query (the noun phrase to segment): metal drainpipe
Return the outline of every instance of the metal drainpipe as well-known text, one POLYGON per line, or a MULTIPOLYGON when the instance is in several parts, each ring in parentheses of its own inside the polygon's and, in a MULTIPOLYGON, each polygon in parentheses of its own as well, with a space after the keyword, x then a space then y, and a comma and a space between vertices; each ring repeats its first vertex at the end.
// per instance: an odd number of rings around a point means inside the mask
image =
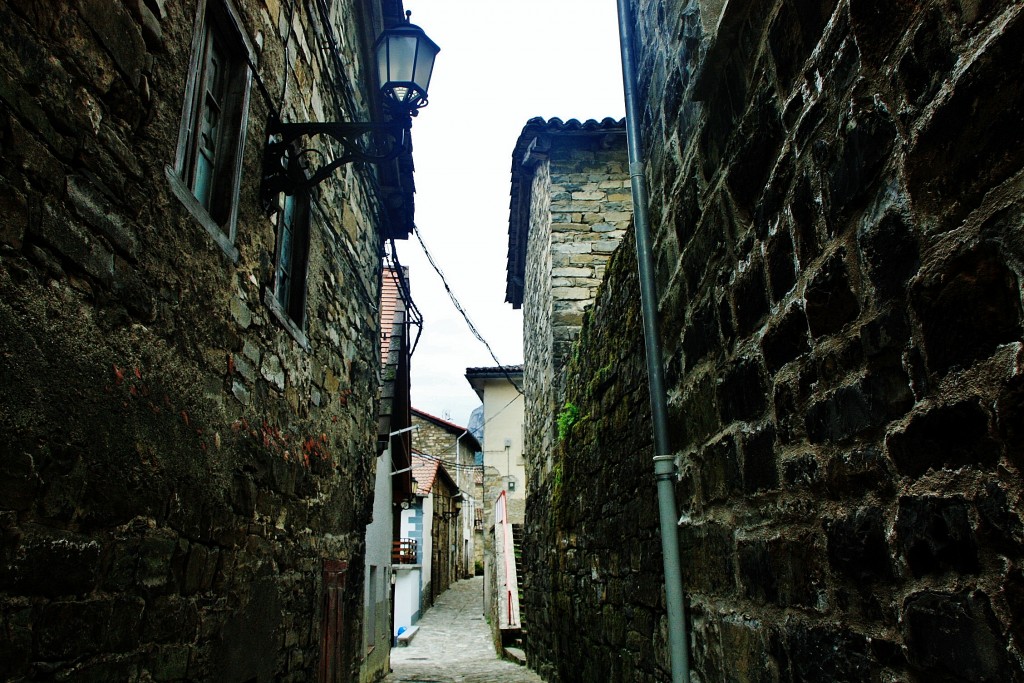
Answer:
POLYGON ((641 150, 640 119, 636 91, 636 70, 633 46, 633 25, 629 9, 629 0, 617 0, 626 115, 627 140, 644 332, 655 450, 654 464, 658 490, 660 527, 663 553, 668 624, 668 635, 673 683, 689 683, 688 641, 683 597, 677 522, 678 516, 674 488, 677 477, 675 458, 670 452, 667 414, 657 316, 657 289, 654 279, 648 216, 648 195, 641 150))

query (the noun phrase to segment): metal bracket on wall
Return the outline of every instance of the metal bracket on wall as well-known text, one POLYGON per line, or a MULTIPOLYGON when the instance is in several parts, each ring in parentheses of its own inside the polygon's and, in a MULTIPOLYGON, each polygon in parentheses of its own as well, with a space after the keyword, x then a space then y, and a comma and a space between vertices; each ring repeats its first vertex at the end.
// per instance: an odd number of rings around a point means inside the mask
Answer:
POLYGON ((264 151, 261 199, 265 212, 269 214, 277 211, 277 198, 280 193, 290 194, 314 187, 333 174, 335 170, 343 165, 354 162, 383 163, 397 159, 404 153, 411 152, 409 132, 412 118, 405 116, 387 123, 339 122, 282 123, 273 117, 268 124, 268 143, 264 151), (329 137, 341 146, 340 154, 329 160, 325 151, 309 147, 300 147, 297 143, 304 136, 319 136, 329 137), (311 156, 317 156, 326 162, 316 165, 311 161, 311 156))

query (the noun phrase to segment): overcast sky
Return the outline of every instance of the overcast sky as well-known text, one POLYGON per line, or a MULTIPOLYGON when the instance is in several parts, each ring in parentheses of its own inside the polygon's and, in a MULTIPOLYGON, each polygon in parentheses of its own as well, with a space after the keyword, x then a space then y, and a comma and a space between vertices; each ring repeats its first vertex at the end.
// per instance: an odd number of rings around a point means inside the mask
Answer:
MULTIPOLYGON (((504 302, 505 286, 511 153, 525 123, 533 117, 587 120, 624 116, 615 0, 404 0, 413 20, 441 47, 429 92, 430 102, 413 123, 416 194, 416 222, 428 249, 446 276, 449 285, 503 365, 522 363, 522 313, 504 302)), ((423 335, 412 359, 412 402, 416 408, 464 426, 479 400, 463 376, 467 367, 495 366, 485 347, 475 339, 445 293, 414 236, 398 245, 400 261, 409 268, 412 297, 424 317, 423 335)))

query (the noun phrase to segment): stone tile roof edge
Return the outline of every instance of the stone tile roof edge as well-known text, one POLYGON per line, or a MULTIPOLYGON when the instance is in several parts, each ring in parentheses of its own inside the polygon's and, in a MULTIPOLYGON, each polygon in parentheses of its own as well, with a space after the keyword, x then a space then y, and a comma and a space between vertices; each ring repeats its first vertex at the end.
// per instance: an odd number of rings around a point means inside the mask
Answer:
POLYGON ((504 377, 504 372, 508 372, 509 374, 522 373, 524 368, 523 364, 510 365, 487 367, 466 367, 466 374, 479 375, 494 374, 504 377))
POLYGON ((545 119, 541 117, 535 117, 528 120, 516 142, 512 155, 510 192, 506 288, 505 301, 517 309, 522 305, 526 251, 526 239, 529 217, 525 213, 529 203, 529 196, 521 202, 521 195, 530 193, 532 170, 524 168, 523 160, 539 135, 545 134, 555 136, 604 135, 617 133, 626 134, 625 118, 617 119, 606 117, 600 120, 590 119, 582 122, 574 118, 564 122, 559 118, 545 119))

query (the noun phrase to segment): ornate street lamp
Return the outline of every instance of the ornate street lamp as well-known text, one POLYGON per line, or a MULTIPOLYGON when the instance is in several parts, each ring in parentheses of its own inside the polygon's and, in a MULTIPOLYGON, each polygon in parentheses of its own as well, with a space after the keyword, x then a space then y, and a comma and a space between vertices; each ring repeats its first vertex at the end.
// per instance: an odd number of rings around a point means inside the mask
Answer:
POLYGON ((278 193, 290 194, 316 186, 341 166, 356 161, 379 163, 394 160, 408 150, 411 119, 427 102, 427 92, 438 47, 418 26, 408 23, 410 12, 406 12, 406 23, 384 30, 375 43, 374 50, 380 86, 379 94, 383 108, 390 120, 382 123, 340 121, 336 122, 283 123, 274 115, 268 123, 268 143, 264 154, 261 196, 268 213, 276 210, 278 193), (340 155, 312 171, 308 159, 310 153, 320 155, 319 151, 307 148, 301 149, 295 144, 302 136, 325 135, 342 145, 340 155))

